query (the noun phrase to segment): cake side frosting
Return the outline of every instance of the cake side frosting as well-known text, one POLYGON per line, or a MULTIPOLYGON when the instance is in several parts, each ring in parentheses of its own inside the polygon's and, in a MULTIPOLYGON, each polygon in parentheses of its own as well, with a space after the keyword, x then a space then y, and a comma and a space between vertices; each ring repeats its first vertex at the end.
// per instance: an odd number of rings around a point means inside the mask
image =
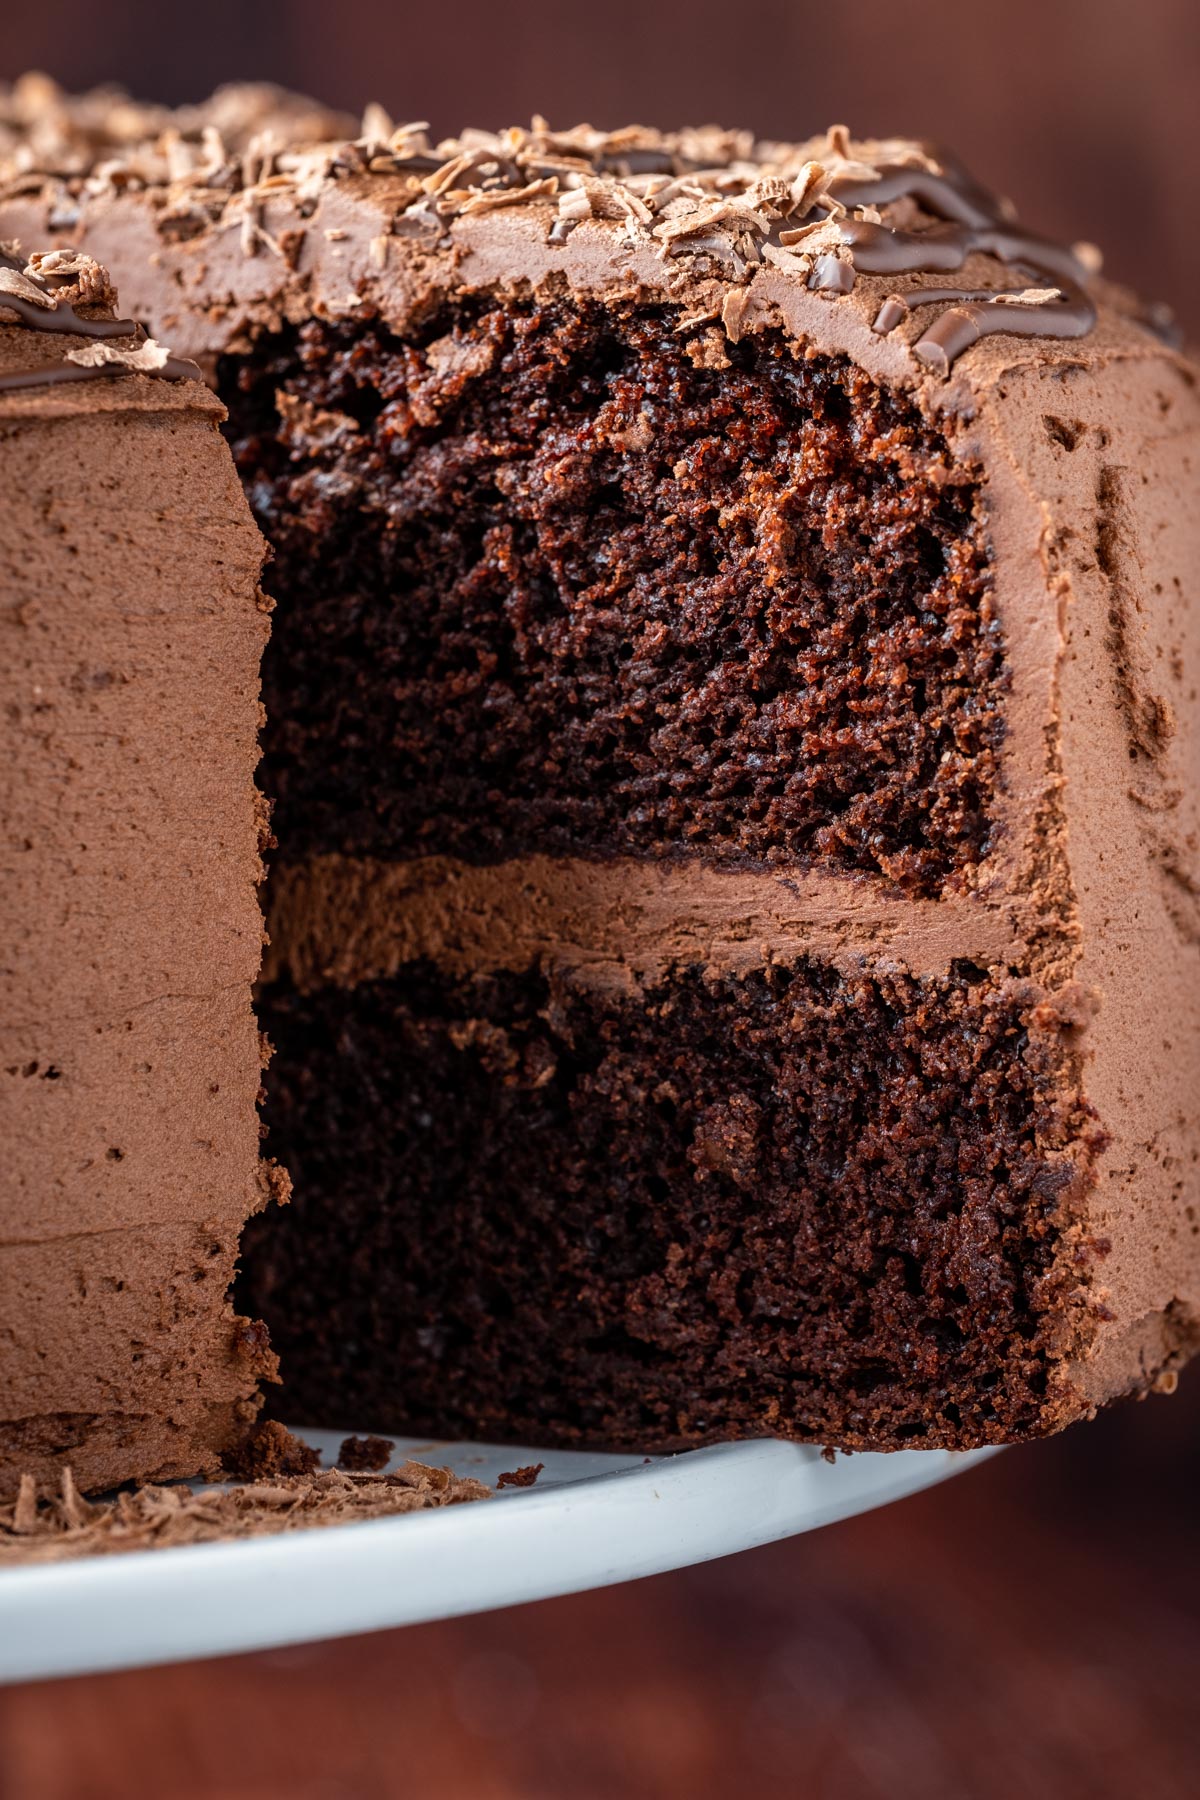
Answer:
POLYGON ((1109 1141, 1099 1161, 1085 1234, 1102 1252, 1092 1295, 1099 1327, 1089 1351, 1071 1378, 1096 1403, 1138 1380, 1171 1389, 1178 1368, 1200 1341, 1200 1232, 1196 1194, 1200 1114, 1200 631, 1195 585, 1200 539, 1195 496, 1200 463, 1200 415, 1193 372, 1185 364, 1164 364, 1153 381, 1091 384, 1080 370, 1063 376, 1053 413, 1011 450, 1042 500, 1047 586, 1062 608, 1065 645, 1055 699, 1062 784, 1060 820, 1078 925, 1078 955, 1071 974, 1081 1005, 1067 1025, 1079 1043, 1084 1088, 1109 1141), (1090 504, 1080 506, 1073 492, 1079 469, 1091 488, 1090 504))
POLYGON ((249 991, 261 954, 255 793, 258 664, 267 623, 255 600, 262 549, 219 435, 220 403, 195 379, 161 379, 168 364, 113 315, 104 272, 62 259, 14 275, 11 257, 0 271, 0 443, 6 498, 0 545, 6 602, 0 611, 5 840, 2 1079, 4 1120, 0 1484, 7 1492, 24 1473, 51 1480, 66 1461, 88 1488, 214 1466, 219 1449, 248 1424, 269 1360, 227 1301, 243 1219, 264 1200, 254 1108, 261 1059, 249 991), (19 321, 10 302, 23 299, 62 329, 19 321), (118 360, 86 361, 98 343, 118 360))

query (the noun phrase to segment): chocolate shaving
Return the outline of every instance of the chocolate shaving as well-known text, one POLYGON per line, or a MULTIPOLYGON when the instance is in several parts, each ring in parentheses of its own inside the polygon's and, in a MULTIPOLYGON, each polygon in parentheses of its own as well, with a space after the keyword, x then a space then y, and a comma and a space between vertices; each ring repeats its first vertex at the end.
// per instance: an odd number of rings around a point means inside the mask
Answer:
POLYGON ((40 308, 50 311, 56 310, 58 300, 46 289, 17 269, 0 266, 0 309, 4 308, 5 297, 9 295, 40 308))
POLYGON ((132 348, 108 342, 95 342, 65 353, 67 360, 86 368, 99 368, 105 365, 117 365, 142 373, 156 373, 162 371, 170 359, 168 352, 150 337, 132 348))
POLYGON ((549 198, 557 193, 558 183, 556 177, 551 176, 513 189, 475 193, 460 206, 458 213, 462 216, 528 202, 542 197, 549 198))
POLYGON ((489 1498, 492 1490, 475 1479, 455 1476, 450 1470, 408 1461, 395 1474, 379 1475, 340 1469, 254 1481, 231 1489, 146 1485, 94 1503, 80 1497, 69 1469, 64 1470, 59 1494, 40 1496, 30 1475, 22 1477, 16 1499, 0 1507, 0 1566, 64 1561, 90 1555, 181 1547, 199 1543, 250 1538, 375 1519, 489 1498))
POLYGON ((732 289, 726 294, 722 303, 720 317, 729 340, 735 344, 740 341, 744 317, 749 305, 749 294, 743 289, 732 289))
POLYGON ((1045 288, 1041 289, 1029 288, 1030 289, 997 292, 993 298, 995 305, 1015 305, 1041 306, 1064 300, 1068 297, 1059 288, 1045 288))
POLYGON ((33 253, 24 272, 39 282, 49 283, 56 301, 115 309, 116 291, 107 272, 94 258, 77 249, 60 249, 49 252, 33 253))

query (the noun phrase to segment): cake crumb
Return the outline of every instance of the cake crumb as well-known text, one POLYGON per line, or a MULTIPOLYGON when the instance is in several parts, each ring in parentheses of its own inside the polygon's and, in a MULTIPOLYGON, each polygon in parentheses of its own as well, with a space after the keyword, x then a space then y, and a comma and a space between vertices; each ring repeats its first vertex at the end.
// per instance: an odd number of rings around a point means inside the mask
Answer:
POLYGON ((256 1426, 238 1447, 225 1455, 224 1470, 234 1478, 244 1481, 261 1481, 280 1476, 290 1477, 309 1475, 320 1467, 320 1454, 276 1421, 266 1421, 256 1426))
POLYGON ((375 1435, 359 1437, 352 1435, 343 1440, 338 1453, 337 1466, 341 1470, 355 1472, 378 1472, 385 1469, 395 1449, 394 1441, 375 1435))
POLYGON ((234 1355, 240 1359, 266 1368, 275 1366, 271 1351, 269 1329, 263 1321, 239 1317, 235 1322, 232 1342, 234 1355))
POLYGON ((544 1468, 544 1463, 538 1463, 520 1467, 513 1471, 501 1473, 498 1477, 496 1485, 498 1489, 509 1487, 527 1488, 533 1486, 544 1468))

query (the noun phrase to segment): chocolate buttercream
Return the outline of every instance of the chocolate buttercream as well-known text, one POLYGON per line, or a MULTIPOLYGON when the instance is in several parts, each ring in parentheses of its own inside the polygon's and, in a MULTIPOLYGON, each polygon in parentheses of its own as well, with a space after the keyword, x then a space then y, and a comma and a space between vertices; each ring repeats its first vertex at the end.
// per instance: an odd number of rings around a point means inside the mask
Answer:
POLYGON ((876 883, 812 870, 785 875, 621 859, 601 862, 539 856, 483 867, 441 857, 395 863, 330 855, 275 868, 269 891, 269 947, 264 960, 263 981, 288 976, 300 989, 392 978, 408 963, 427 958, 456 973, 560 965, 589 983, 635 988, 684 963, 719 969, 749 969, 769 960, 812 954, 848 967, 869 956, 920 972, 947 973, 956 958, 1005 972, 1019 961, 1024 948, 1018 924, 998 909, 985 909, 970 900, 918 901, 880 892, 876 883))
POLYGON ((244 1354, 227 1297, 243 1218, 263 1201, 254 1110, 260 1055, 248 994, 261 948, 254 786, 259 658, 267 627, 256 584, 263 552, 218 429, 224 409, 198 381, 152 379, 128 322, 88 313, 109 291, 101 270, 23 274, 39 301, 0 285, 0 454, 5 466, 0 737, 5 765, 3 911, 9 933, 3 962, 0 1091, 6 1150, 0 1230, 0 1492, 24 1472, 53 1481, 67 1460, 87 1487, 203 1470, 257 1409, 258 1381, 273 1368, 268 1349, 244 1354), (131 347, 106 380, 10 382, 11 371, 52 377, 66 353, 100 344, 131 347), (84 277, 87 292, 73 304, 60 294, 84 277), (7 324, 20 298, 35 317, 7 324), (66 330, 41 331, 43 313, 66 330))

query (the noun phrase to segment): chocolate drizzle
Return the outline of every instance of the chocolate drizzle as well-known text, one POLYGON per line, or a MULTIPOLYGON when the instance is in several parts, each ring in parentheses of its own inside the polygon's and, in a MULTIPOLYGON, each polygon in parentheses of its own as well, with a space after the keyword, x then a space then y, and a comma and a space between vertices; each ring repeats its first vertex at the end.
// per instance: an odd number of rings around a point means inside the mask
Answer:
POLYGON ((945 376, 958 356, 984 336, 1000 333, 1030 337, 1074 338, 1087 334, 1096 322, 1096 307, 1084 285, 1085 269, 1073 252, 1008 220, 1002 205, 953 162, 943 157, 940 173, 919 165, 885 165, 872 178, 842 177, 830 182, 828 197, 847 209, 871 208, 908 198, 942 221, 918 230, 898 229, 863 218, 838 217, 832 221, 851 258, 826 253, 817 259, 808 282, 815 289, 843 293, 853 290, 855 270, 871 275, 959 269, 972 252, 981 252, 1043 281, 1041 289, 908 288, 888 297, 877 313, 873 329, 882 336, 893 330, 916 308, 937 304, 947 308, 915 342, 912 352, 922 363, 945 376))
MULTIPOLYGON (((77 381, 86 381, 132 373, 128 365, 114 363, 86 366, 70 363, 63 363, 42 368, 0 374, 0 392, 13 391, 40 386, 55 386, 77 381)), ((196 364, 186 359, 168 357, 165 363, 154 369, 143 369, 136 372, 170 380, 203 380, 202 373, 196 364)))
MULTIPOLYGON (((0 288, 0 315, 11 312, 23 326, 38 332, 70 335, 90 340, 135 339, 135 349, 150 341, 140 326, 130 319, 84 317, 69 301, 56 297, 50 282, 24 268, 18 258, 0 251, 0 268, 14 271, 45 292, 45 302, 35 302, 5 288, 0 288)), ((138 366, 119 357, 87 365, 70 360, 40 368, 0 373, 0 392, 109 377, 131 372, 138 366)), ((170 380, 202 380, 202 372, 194 362, 168 355, 158 366, 141 366, 139 372, 170 380)))

